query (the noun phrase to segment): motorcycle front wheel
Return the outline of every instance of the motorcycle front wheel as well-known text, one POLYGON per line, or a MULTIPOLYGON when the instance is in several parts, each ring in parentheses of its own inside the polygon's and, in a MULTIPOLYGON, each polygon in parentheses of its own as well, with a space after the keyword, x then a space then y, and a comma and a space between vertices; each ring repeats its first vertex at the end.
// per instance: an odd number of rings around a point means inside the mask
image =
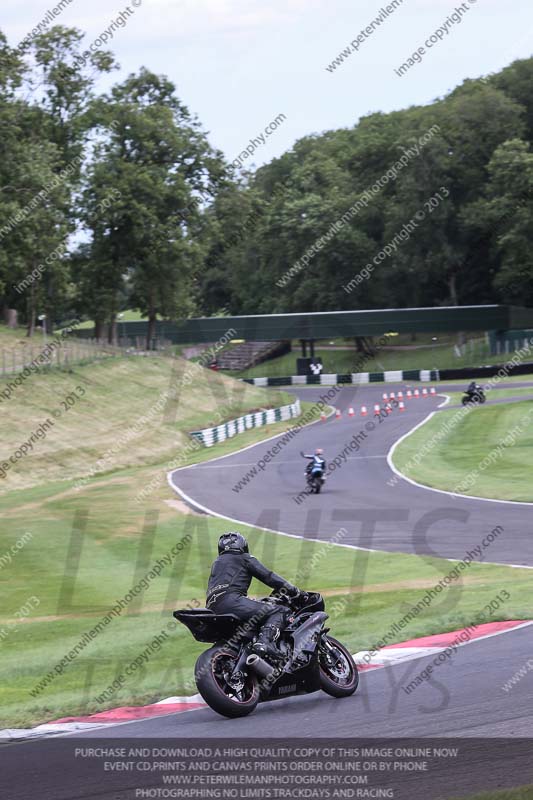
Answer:
POLYGON ((318 655, 320 685, 322 690, 328 694, 337 698, 350 696, 355 692, 358 686, 359 678, 358 669, 352 656, 348 650, 342 643, 330 636, 324 636, 320 644, 318 655))
POLYGON ((195 680, 199 692, 208 705, 219 714, 231 718, 236 718, 248 715, 255 709, 259 701, 260 692, 257 678, 251 674, 243 675, 242 685, 233 686, 227 683, 234 669, 236 661, 236 655, 223 646, 215 646, 201 654, 195 665, 195 680))

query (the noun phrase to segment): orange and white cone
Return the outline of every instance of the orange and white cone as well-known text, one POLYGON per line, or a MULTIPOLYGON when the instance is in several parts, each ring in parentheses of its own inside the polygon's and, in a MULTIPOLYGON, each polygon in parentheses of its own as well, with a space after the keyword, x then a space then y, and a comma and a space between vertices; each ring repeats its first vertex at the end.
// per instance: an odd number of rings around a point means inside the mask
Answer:
POLYGON ((435 387, 431 387, 430 390, 430 394, 432 395, 436 395, 436 391, 435 387))
POLYGON ((361 409, 361 416, 366 416, 368 412, 366 406, 362 406, 361 409))
POLYGON ((400 412, 404 412, 405 410, 405 406, 403 401, 400 401, 399 404, 399 410, 400 412))
POLYGON ((385 408, 386 411, 389 416, 392 412, 392 406, 389 404, 387 404, 385 408))
POLYGON ((423 388, 422 391, 422 396, 425 398, 429 397, 428 396, 428 392, 426 388, 423 388))
POLYGON ((348 413, 350 417, 353 417, 355 415, 355 411, 354 411, 353 407, 350 407, 348 413))
POLYGON ((386 393, 385 392, 382 396, 383 401, 386 402, 387 402, 389 398, 388 399, 388 394, 386 393))
POLYGON ((335 414, 336 419, 340 419, 341 417, 341 410, 337 408, 335 414))
POLYGON ((390 397, 391 401, 393 399, 395 399, 395 393, 393 392, 390 393, 390 397))
POLYGON ((374 407, 374 417, 379 416, 380 416, 380 410, 381 412, 380 406, 379 404, 375 404, 374 407))
POLYGON ((326 421, 327 417, 325 412, 323 410, 320 415, 321 422, 322 421, 326 421))
POLYGON ((412 392, 411 390, 407 390, 406 397, 407 395, 407 399, 411 399, 412 397, 412 392))
POLYGON ((414 397, 415 399, 419 399, 420 395, 419 391, 420 390, 416 389, 414 391, 414 397))
POLYGON ((403 392, 401 391, 399 391, 397 396, 398 400, 403 400, 403 392))

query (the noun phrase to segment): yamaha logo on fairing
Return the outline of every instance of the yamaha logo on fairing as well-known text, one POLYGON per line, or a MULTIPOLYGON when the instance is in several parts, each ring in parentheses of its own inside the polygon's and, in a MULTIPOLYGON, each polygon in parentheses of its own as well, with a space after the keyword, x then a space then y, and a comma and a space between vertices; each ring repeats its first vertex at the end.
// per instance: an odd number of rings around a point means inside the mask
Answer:
POLYGON ((296 690, 296 684, 291 684, 289 685, 280 687, 278 690, 278 695, 287 694, 296 690))

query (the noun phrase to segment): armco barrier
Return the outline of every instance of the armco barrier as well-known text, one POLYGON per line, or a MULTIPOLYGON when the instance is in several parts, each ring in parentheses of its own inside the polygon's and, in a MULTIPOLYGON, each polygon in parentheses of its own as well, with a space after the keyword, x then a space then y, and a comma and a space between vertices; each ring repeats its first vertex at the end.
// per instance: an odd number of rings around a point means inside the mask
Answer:
POLYGON ((421 370, 387 371, 375 373, 331 374, 279 377, 244 378, 240 380, 257 386, 316 385, 361 384, 384 382, 419 381, 424 382, 463 379, 487 378, 495 376, 502 370, 509 375, 533 374, 533 362, 515 364, 499 364, 480 367, 454 368, 435 370, 421 370))
POLYGON ((428 382, 441 380, 443 373, 436 370, 410 370, 406 371, 395 370, 374 373, 328 374, 278 377, 245 378, 240 380, 257 386, 314 385, 364 384, 378 382, 400 382, 408 380, 412 380, 428 382))
POLYGON ((232 437, 247 430, 264 425, 286 420, 297 417, 301 414, 301 408, 299 398, 294 403, 273 409, 250 413, 212 428, 208 428, 198 431, 191 432, 190 435, 194 437, 204 445, 208 447, 232 437))

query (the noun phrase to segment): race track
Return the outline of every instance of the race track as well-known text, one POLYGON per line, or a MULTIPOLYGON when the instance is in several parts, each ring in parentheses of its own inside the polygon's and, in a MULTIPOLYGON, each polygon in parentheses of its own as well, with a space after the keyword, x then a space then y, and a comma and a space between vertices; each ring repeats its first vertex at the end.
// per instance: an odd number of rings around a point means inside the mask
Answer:
MULTIPOLYGON (((383 386, 343 388, 331 403, 342 411, 341 419, 332 418, 304 428, 238 491, 233 490, 282 437, 262 443, 225 457, 174 471, 170 477, 172 487, 194 507, 240 522, 311 539, 329 540, 343 527, 349 532, 341 543, 371 549, 462 559, 468 551, 474 551, 497 525, 504 531, 482 551, 482 559, 487 562, 533 567, 533 506, 459 497, 417 486, 393 474, 386 457, 395 442, 421 422, 445 400, 442 396, 407 401, 405 413, 397 409, 379 424, 373 422, 373 405, 382 401, 383 386), (299 505, 295 499, 305 486, 304 471, 306 462, 300 457, 300 450, 309 453, 319 446, 324 448, 327 461, 331 461, 346 448, 353 436, 362 430, 366 434, 359 447, 329 478, 321 494, 306 496, 299 505), (357 413, 364 404, 368 410, 368 417, 348 417, 347 410, 353 406, 357 413)), ((316 402, 328 387, 294 390, 301 399, 316 402)), ((531 392, 516 400, 532 399, 533 387, 531 392)), ((458 391, 457 385, 448 390, 458 391)))

